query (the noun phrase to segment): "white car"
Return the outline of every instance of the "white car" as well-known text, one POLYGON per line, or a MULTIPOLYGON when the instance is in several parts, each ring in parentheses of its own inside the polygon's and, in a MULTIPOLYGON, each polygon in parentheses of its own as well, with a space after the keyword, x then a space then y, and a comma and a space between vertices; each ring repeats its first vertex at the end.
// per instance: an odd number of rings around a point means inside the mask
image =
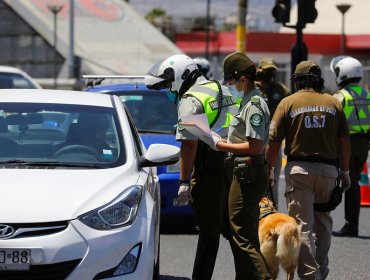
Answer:
POLYGON ((146 149, 126 108, 118 97, 96 93, 49 90, 10 89, 0 91, 0 167, 1 189, 0 218, 0 279, 59 279, 78 280, 101 279, 159 279, 159 245, 160 191, 155 166, 173 164, 179 159, 179 148, 171 145, 153 144, 146 149))
POLYGON ((15 88, 22 89, 20 88, 29 89, 40 89, 42 88, 40 84, 36 81, 28 74, 22 70, 18 68, 9 66, 1 66, 0 64, 0 89, 6 89, 15 88))

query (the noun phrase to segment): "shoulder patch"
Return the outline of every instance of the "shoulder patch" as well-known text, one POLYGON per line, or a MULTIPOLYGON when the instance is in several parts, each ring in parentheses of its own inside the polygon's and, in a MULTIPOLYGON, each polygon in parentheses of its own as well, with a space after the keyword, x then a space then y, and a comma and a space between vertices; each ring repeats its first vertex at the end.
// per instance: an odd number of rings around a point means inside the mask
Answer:
POLYGON ((262 115, 257 113, 253 114, 250 118, 250 121, 251 125, 257 127, 261 126, 262 122, 262 115))
POLYGON ((251 101, 252 104, 260 104, 260 99, 257 97, 252 97, 250 101, 251 101))

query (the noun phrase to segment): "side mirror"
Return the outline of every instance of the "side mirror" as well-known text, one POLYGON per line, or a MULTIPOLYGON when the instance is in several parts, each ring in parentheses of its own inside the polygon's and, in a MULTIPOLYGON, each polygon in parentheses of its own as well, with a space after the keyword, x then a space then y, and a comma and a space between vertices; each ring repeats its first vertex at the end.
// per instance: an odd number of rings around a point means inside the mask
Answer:
POLYGON ((180 155, 180 148, 172 145, 162 144, 154 144, 150 145, 145 155, 146 156, 141 157, 140 160, 139 167, 144 167, 159 166, 168 165, 176 163, 179 159, 180 155))

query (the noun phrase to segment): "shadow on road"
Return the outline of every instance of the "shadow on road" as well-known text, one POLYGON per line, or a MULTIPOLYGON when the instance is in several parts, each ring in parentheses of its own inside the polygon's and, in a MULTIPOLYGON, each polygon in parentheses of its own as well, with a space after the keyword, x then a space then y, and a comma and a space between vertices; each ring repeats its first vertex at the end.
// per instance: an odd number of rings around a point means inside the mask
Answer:
POLYGON ((190 280, 190 278, 184 277, 169 276, 165 275, 160 275, 160 280, 190 280))
MULTIPOLYGON (((195 234, 197 233, 193 217, 183 217, 179 216, 177 217, 161 217, 161 221, 160 232, 162 234, 195 234)), ((175 278, 178 279, 180 278, 175 278)), ((183 278, 186 279, 188 278, 183 278)))

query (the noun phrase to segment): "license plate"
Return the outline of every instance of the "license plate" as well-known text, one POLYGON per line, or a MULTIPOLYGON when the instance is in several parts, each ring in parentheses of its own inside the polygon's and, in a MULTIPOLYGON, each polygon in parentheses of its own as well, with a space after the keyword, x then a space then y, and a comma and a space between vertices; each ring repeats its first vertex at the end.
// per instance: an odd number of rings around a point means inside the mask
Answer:
POLYGON ((29 249, 16 249, 0 248, 0 270, 29 270, 30 268, 31 250, 29 249))

